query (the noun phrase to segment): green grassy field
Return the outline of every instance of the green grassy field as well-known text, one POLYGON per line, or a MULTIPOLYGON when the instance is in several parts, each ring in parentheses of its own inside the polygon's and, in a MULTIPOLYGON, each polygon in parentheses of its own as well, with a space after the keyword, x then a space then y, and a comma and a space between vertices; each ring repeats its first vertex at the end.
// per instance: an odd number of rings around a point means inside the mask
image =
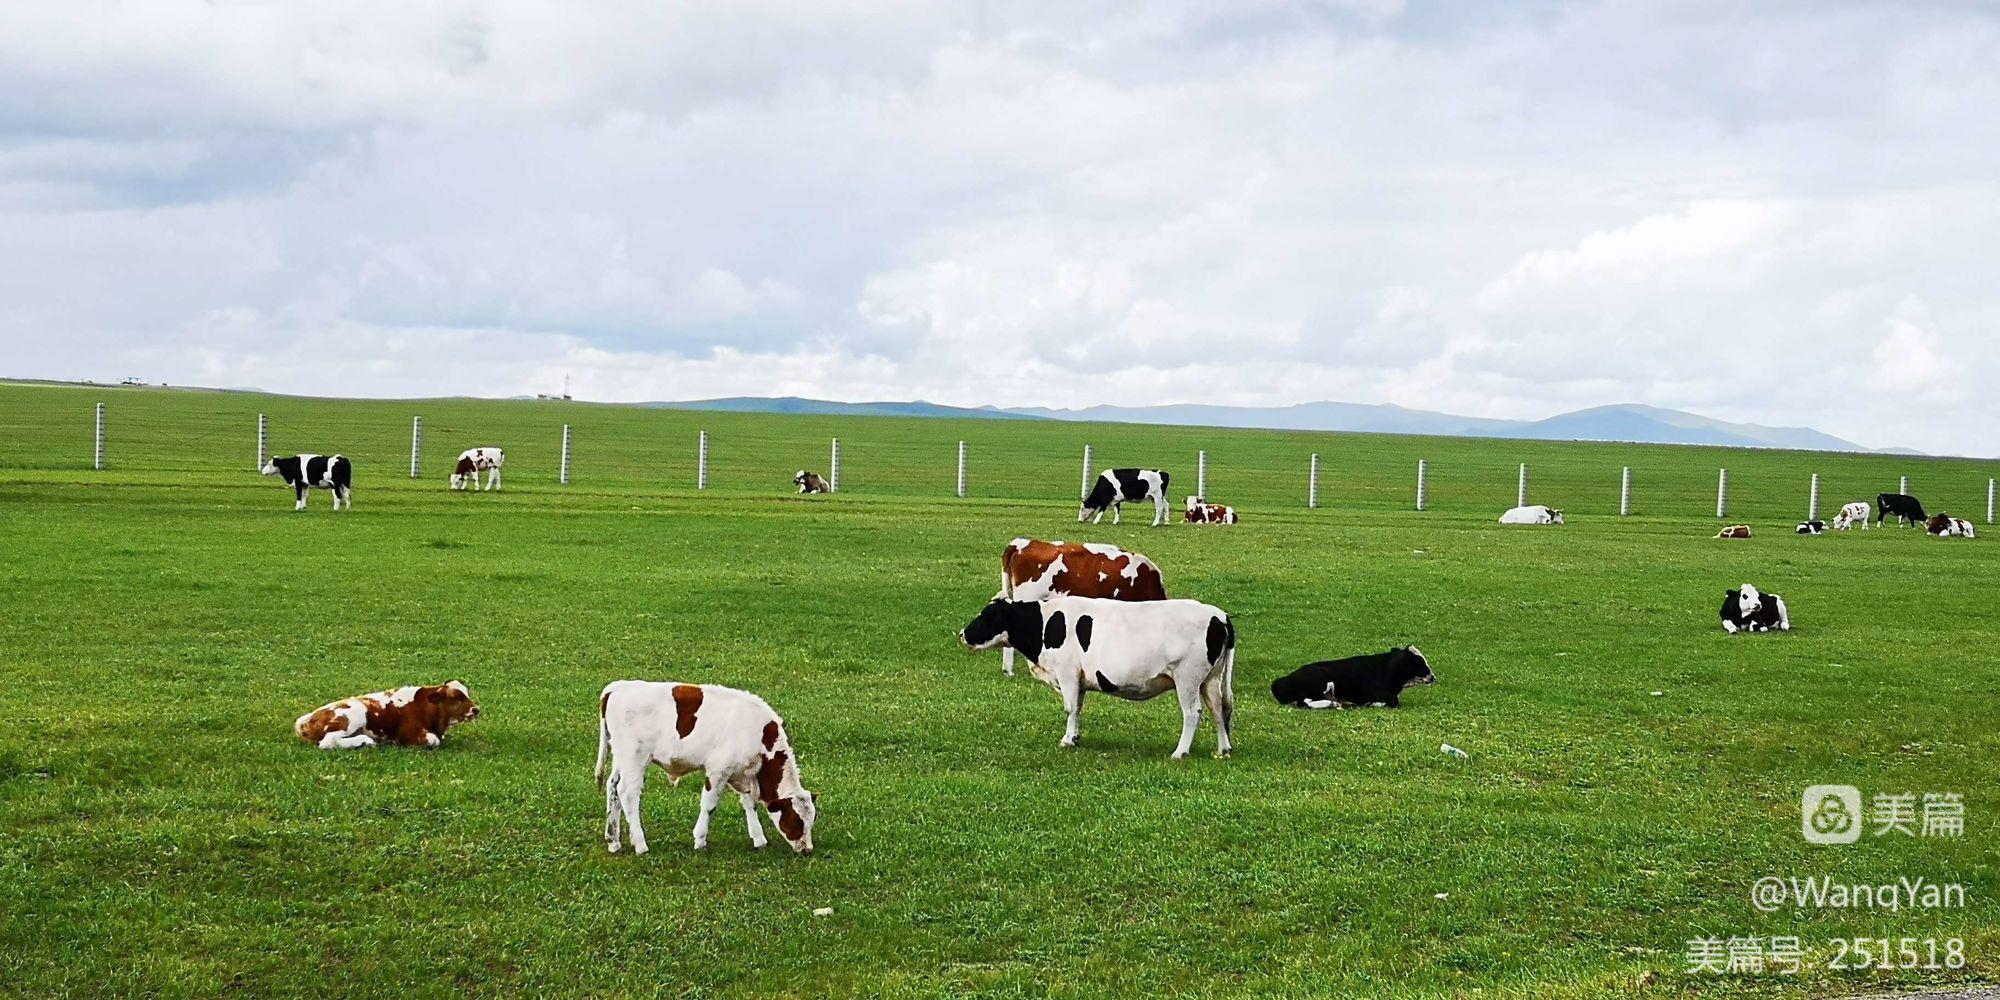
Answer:
POLYGON ((1936 540, 1909 529, 1798 538, 1809 474, 1822 474, 1824 512, 1909 479, 1924 502, 1981 522, 1990 463, 1869 456, 1041 423, 721 415, 546 402, 341 402, 228 393, 0 386, 0 993, 23 995, 494 995, 1547 996, 1851 993, 2000 977, 1995 764, 2000 628, 1994 540, 1936 540), (1014 535, 1097 539, 1141 549, 1163 565, 1170 591, 1230 609, 1241 631, 1236 757, 1217 761, 1206 721, 1190 761, 1168 761, 1179 723, 1171 702, 1086 701, 1082 748, 1063 752, 1056 693, 957 646, 953 634, 994 591, 999 548, 1014 535), (814 857, 751 849, 726 804, 706 853, 688 848, 698 792, 653 781, 645 805, 652 855, 606 854, 594 762, 597 689, 622 676, 725 683, 761 692, 783 713, 822 811, 814 857), (435 751, 319 752, 292 737, 295 716, 339 696, 452 677, 466 680, 486 711, 435 751), (1966 969, 1722 977, 1685 972, 1689 938, 1798 934, 1818 967, 1840 937, 1964 938, 1966 969), (1210 451, 1210 494, 1245 513, 1236 528, 1075 525, 1082 443, 1100 464, 1161 464, 1192 488, 1196 449, 1210 451), (1301 712, 1275 706, 1267 683, 1303 661, 1419 642, 1441 678, 1395 711, 1301 712), (1798 832, 1800 791, 1815 782, 1966 796, 1964 837, 1865 836, 1854 846, 1808 846, 1798 832), (1965 883, 1968 905, 1945 911, 1759 913, 1747 894, 1766 875, 1965 883), (357 463, 354 509, 336 516, 322 491, 298 514, 285 487, 253 472, 255 414, 270 414, 274 452, 343 451, 357 463), (1748 580, 1786 595, 1796 632, 1727 638, 1714 617, 1723 589, 1748 580), (475 443, 507 448, 504 495, 447 495, 448 459, 475 443), (1563 528, 1500 528, 1520 461, 1532 464, 1532 500, 1569 508, 1563 528), (831 436, 843 440, 843 494, 793 497, 792 471, 824 468, 831 436), (1730 468, 1731 515, 1760 531, 1747 543, 1712 540, 1717 467, 1730 468), (109 404, 109 465, 91 471, 91 406, 109 404), (426 479, 407 479, 410 416, 425 416, 426 479), (952 498, 952 452, 960 438, 971 448, 971 497, 952 498), (694 490, 695 436, 712 432, 712 490, 694 490), (573 483, 555 483, 562 423, 575 428, 573 483), (1307 455, 1323 459, 1321 509, 1304 506, 1307 455), (1410 510, 1417 459, 1430 461, 1430 511, 1410 510), (1634 467, 1634 517, 1616 517, 1619 467, 1634 467))

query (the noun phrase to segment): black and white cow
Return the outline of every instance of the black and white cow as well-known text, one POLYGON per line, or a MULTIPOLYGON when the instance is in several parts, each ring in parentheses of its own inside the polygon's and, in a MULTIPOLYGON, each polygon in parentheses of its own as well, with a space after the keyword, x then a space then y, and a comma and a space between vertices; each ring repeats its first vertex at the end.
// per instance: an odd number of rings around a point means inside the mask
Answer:
POLYGON ((1377 653, 1312 663, 1273 681, 1271 687, 1274 698, 1282 704, 1311 709, 1343 708, 1364 706, 1399 707, 1401 691, 1412 686, 1434 684, 1436 679, 1421 651, 1412 646, 1377 653))
POLYGON ((799 494, 822 494, 831 493, 831 487, 825 479, 817 474, 806 470, 799 470, 796 474, 793 481, 799 494))
POLYGON ((1790 631, 1788 608, 1780 595, 1759 592, 1753 585, 1746 583, 1740 588, 1726 591, 1720 614, 1724 630, 1732 635, 1740 631, 1755 632, 1776 630, 1790 631))
POLYGON ((1080 712, 1084 693, 1090 690, 1142 702, 1173 688, 1177 693, 1184 724, 1173 758, 1184 758, 1191 749, 1204 701, 1217 726, 1217 757, 1232 754, 1233 691, 1236 633, 1230 617, 1217 607, 1190 600, 1133 601, 1061 596, 1039 601, 992 600, 960 633, 961 641, 972 650, 993 649, 1006 643, 1030 661, 1032 674, 1060 692, 1068 715, 1062 747, 1076 747, 1080 732, 1080 712))
POLYGON ((1118 523, 1123 503, 1151 499, 1157 509, 1152 527, 1157 527, 1166 522, 1169 508, 1167 497, 1169 473, 1159 470, 1132 468, 1103 470, 1090 493, 1082 501, 1078 520, 1097 523, 1107 508, 1114 514, 1114 524, 1118 523))
POLYGON ((1795 530, 1798 535, 1818 535, 1824 533, 1827 529, 1827 523, 1822 520, 1814 519, 1799 524, 1795 530))
POLYGON ((323 456, 312 454, 302 454, 294 456, 269 458, 261 471, 265 476, 278 475, 297 492, 295 510, 305 510, 308 491, 314 487, 331 489, 334 497, 334 510, 338 511, 344 506, 351 510, 351 463, 342 455, 323 456))
POLYGON ((1913 495, 1882 493, 1877 496, 1876 524, 1882 524, 1890 514, 1897 516, 1901 524, 1924 525, 1928 518, 1920 502, 1913 495))

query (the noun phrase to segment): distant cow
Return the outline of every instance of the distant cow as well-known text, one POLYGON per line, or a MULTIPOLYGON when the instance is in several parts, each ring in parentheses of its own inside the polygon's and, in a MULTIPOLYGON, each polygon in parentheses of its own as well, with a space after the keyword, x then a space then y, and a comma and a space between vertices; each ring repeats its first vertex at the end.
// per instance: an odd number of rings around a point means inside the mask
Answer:
POLYGON ((296 719, 295 730, 301 739, 322 749, 350 749, 374 746, 381 740, 405 746, 437 747, 449 727, 476 718, 480 711, 463 682, 453 680, 439 686, 411 686, 359 696, 332 703, 296 719))
POLYGON ((1752 530, 1749 525, 1738 524, 1722 528, 1714 537, 1720 539, 1747 539, 1753 537, 1752 530))
POLYGON ((1208 503, 1201 496, 1189 496, 1186 501, 1185 523, 1201 523, 1234 524, 1238 522, 1238 515, 1233 508, 1225 505, 1208 503))
POLYGON ((1832 527, 1836 530, 1845 531, 1858 523, 1864 531, 1868 529, 1871 513, 1870 507, 1866 502, 1856 501, 1844 505, 1832 520, 1832 527))
POLYGON ((799 494, 826 494, 832 492, 830 486, 826 480, 815 473, 800 469, 796 474, 793 481, 799 494))
POLYGON ((1941 513, 1927 520, 1926 529, 1930 534, 1940 537, 1976 537, 1972 523, 1964 519, 1941 513))
POLYGON ((1166 522, 1168 514, 1167 490, 1170 477, 1166 471, 1132 468, 1103 470, 1091 491, 1082 502, 1078 520, 1097 523, 1107 508, 1113 512, 1115 525, 1119 522, 1123 503, 1151 499, 1156 509, 1152 526, 1157 527, 1166 522))
POLYGON ((1311 663, 1273 681, 1271 687, 1274 698, 1282 704, 1312 709, 1376 706, 1393 708, 1400 706, 1400 692, 1411 686, 1435 684, 1436 679, 1421 651, 1412 646, 1386 652, 1311 663))
POLYGON ((600 735, 596 772, 604 782, 606 801, 605 837, 609 852, 619 852, 621 810, 635 854, 647 854, 649 847, 640 820, 640 805, 648 766, 659 763, 673 784, 694 771, 705 772, 701 806, 693 834, 695 849, 707 848, 710 821, 725 787, 737 791, 754 848, 767 845, 755 807, 760 802, 787 843, 799 854, 813 853, 812 831, 816 818, 816 799, 801 783, 797 760, 781 719, 764 700, 745 691, 714 685, 624 680, 609 683, 600 695, 600 735), (609 778, 605 779, 607 753, 610 759, 609 778))
POLYGON ((1564 524, 1564 515, 1561 509, 1540 505, 1512 507, 1500 517, 1499 524, 1526 524, 1531 525, 1564 524))
POLYGON ((501 468, 504 463, 503 449, 488 447, 476 447, 462 452, 455 465, 450 482, 450 489, 463 490, 469 487, 476 490, 499 490, 501 483, 501 468), (487 475, 485 486, 480 486, 479 475, 483 470, 487 475))
POLYGON ((1883 493, 1878 495, 1876 524, 1884 523, 1889 515, 1896 515, 1902 524, 1924 525, 1929 519, 1919 501, 1912 495, 1883 493))
POLYGON ((295 510, 305 510, 309 490, 314 487, 331 489, 334 497, 333 509, 337 511, 345 507, 351 510, 351 463, 342 455, 323 456, 314 454, 302 454, 294 456, 269 458, 260 471, 265 476, 277 475, 296 490, 295 510))
MULTIPOLYGON (((1130 601, 1159 601, 1167 598, 1160 569, 1145 556, 1110 545, 1016 538, 1001 551, 1001 589, 995 596, 1026 601, 1039 601, 1052 596, 1092 597, 1130 601)), ((1010 676, 1014 673, 1014 649, 1009 646, 1002 648, 1003 671, 1010 676)))
POLYGON ((1184 723, 1174 758, 1183 758, 1190 752, 1204 700, 1217 726, 1217 756, 1229 756, 1232 750, 1233 686, 1236 634, 1229 616, 1218 608, 1186 599, 1135 603, 1091 598, 1055 597, 1039 603, 998 598, 988 604, 959 634, 969 649, 982 650, 1010 644, 1032 663, 1032 674, 1060 692, 1069 718, 1061 746, 1076 747, 1080 733, 1080 711, 1084 693, 1090 689, 1134 701, 1144 701, 1173 688, 1177 692, 1184 723))
POLYGON ((1815 519, 1800 523, 1796 529, 1796 533, 1802 535, 1818 535, 1824 533, 1827 529, 1827 522, 1815 519))
POLYGON ((1726 591, 1720 614, 1724 631, 1731 634, 1741 631, 1758 632, 1775 630, 1788 631, 1790 627, 1788 610, 1784 601, 1779 595, 1759 592, 1753 585, 1746 583, 1741 588, 1726 591))

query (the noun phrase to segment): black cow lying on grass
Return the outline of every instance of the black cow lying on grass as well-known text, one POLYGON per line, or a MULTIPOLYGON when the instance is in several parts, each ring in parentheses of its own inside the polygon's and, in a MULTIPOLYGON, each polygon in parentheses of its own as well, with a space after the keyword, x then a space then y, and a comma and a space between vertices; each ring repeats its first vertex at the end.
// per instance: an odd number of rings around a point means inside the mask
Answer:
POLYGON ((1822 520, 1815 519, 1800 523, 1796 529, 1796 533, 1802 535, 1818 535, 1824 533, 1827 529, 1827 523, 1822 520))
POLYGON ((1759 592, 1753 585, 1746 583, 1741 588, 1726 591, 1720 614, 1724 630, 1732 635, 1740 631, 1759 632, 1775 630, 1788 631, 1790 627, 1788 611, 1784 601, 1779 595, 1759 592))
POLYGON ((1271 687, 1274 698, 1283 704, 1312 709, 1340 708, 1366 706, 1399 707, 1401 691, 1411 686, 1435 684, 1436 679, 1422 653, 1415 646, 1335 660, 1311 663, 1274 681, 1271 687))

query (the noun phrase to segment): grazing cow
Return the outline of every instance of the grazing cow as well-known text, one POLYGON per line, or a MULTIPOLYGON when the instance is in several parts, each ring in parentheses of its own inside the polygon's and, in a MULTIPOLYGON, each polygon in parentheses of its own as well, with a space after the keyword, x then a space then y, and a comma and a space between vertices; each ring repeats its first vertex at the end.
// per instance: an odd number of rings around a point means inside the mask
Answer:
POLYGON ((1156 507, 1153 528, 1165 523, 1168 513, 1167 489, 1170 477, 1166 471, 1148 469, 1122 468, 1103 471, 1088 496, 1082 501, 1078 520, 1097 523, 1107 508, 1113 512, 1114 524, 1118 524, 1123 503, 1151 499, 1156 507))
POLYGON ((1976 537, 1973 524, 1966 520, 1941 513, 1927 520, 1926 529, 1930 534, 1940 537, 1951 537, 1955 536, 1971 538, 1976 537))
POLYGON ((1928 517, 1919 501, 1912 495, 1883 493, 1878 495, 1876 523, 1881 524, 1892 514, 1898 517, 1901 524, 1921 526, 1928 521, 1928 517))
POLYGON ((600 696, 600 736, 596 772, 606 791, 606 849, 619 852, 621 810, 635 854, 643 855, 650 850, 640 820, 640 806, 648 764, 660 764, 673 784, 694 771, 705 772, 700 812, 692 834, 696 850, 707 848, 710 820, 726 787, 737 791, 754 849, 767 845, 755 807, 761 802, 781 835, 797 853, 812 854, 816 799, 801 783, 797 760, 781 719, 765 701, 752 693, 716 685, 620 680, 606 685, 600 696), (607 751, 611 762, 608 780, 604 779, 607 751))
POLYGON ((302 454, 294 456, 269 458, 260 471, 265 476, 277 475, 296 490, 295 510, 305 510, 309 490, 315 487, 331 489, 334 497, 333 509, 337 511, 345 507, 351 510, 351 463, 342 455, 323 456, 314 454, 302 454))
POLYGON ((296 719, 295 730, 301 739, 322 749, 351 749, 374 746, 381 740, 405 746, 438 747, 448 727, 477 718, 480 711, 463 682, 453 680, 441 685, 404 687, 337 701, 296 719))
POLYGON ((1806 535, 1818 535, 1824 533, 1827 529, 1827 522, 1815 519, 1800 523, 1795 530, 1795 534, 1806 535))
POLYGON ((1191 748, 1204 700, 1217 726, 1217 757, 1232 754, 1233 686, 1236 634, 1229 616, 1213 606, 1185 599, 1135 603, 1093 598, 1053 597, 1039 603, 995 598, 960 633, 961 642, 974 651, 1010 644, 1031 662, 1033 675, 1060 692, 1069 718, 1061 746, 1076 747, 1083 694, 1089 689, 1135 701, 1147 700, 1171 688, 1177 691, 1184 724, 1173 758, 1184 758, 1191 748))
POLYGON ((1857 523, 1866 531, 1869 527, 1871 512, 1869 505, 1861 500, 1844 505, 1833 519, 1832 526, 1835 530, 1846 531, 1857 523))
POLYGON ((1530 505, 1511 508, 1500 517, 1499 524, 1526 524, 1531 525, 1564 524, 1564 514, 1561 509, 1540 505, 1530 505))
POLYGON ((1271 687, 1274 698, 1282 704, 1311 709, 1358 707, 1400 707, 1400 692, 1411 686, 1435 684, 1436 679, 1421 651, 1413 646, 1378 653, 1312 663, 1273 681, 1271 687))
POLYGON ((1720 539, 1747 539, 1753 537, 1751 526, 1739 524, 1722 528, 1714 537, 1720 539))
MULTIPOLYGON (((1058 595, 1101 598, 1130 601, 1159 601, 1167 598, 1160 569, 1147 557, 1110 545, 1016 538, 1001 551, 1001 589, 995 596, 1025 601, 1037 601, 1058 595)), ((1009 646, 1002 648, 1003 672, 1012 677, 1015 651, 1009 646)))
POLYGON ((501 469, 504 462, 503 449, 487 447, 476 447, 462 452, 457 461, 450 481, 452 490, 462 490, 469 488, 483 490, 496 490, 500 489, 501 469), (483 471, 487 474, 485 487, 480 486, 478 474, 483 471))
POLYGON ((1185 523, 1204 523, 1233 524, 1238 523, 1238 515, 1232 507, 1224 505, 1207 503, 1201 496, 1189 496, 1186 501, 1185 523))
POLYGON ((1740 631, 1757 632, 1776 630, 1790 631, 1788 609, 1780 595, 1759 592, 1753 585, 1746 583, 1741 588, 1726 591, 1720 614, 1723 627, 1726 633, 1734 634, 1740 631))
POLYGON ((830 486, 826 480, 815 473, 800 469, 796 474, 793 481, 799 494, 823 494, 832 492, 830 486))

